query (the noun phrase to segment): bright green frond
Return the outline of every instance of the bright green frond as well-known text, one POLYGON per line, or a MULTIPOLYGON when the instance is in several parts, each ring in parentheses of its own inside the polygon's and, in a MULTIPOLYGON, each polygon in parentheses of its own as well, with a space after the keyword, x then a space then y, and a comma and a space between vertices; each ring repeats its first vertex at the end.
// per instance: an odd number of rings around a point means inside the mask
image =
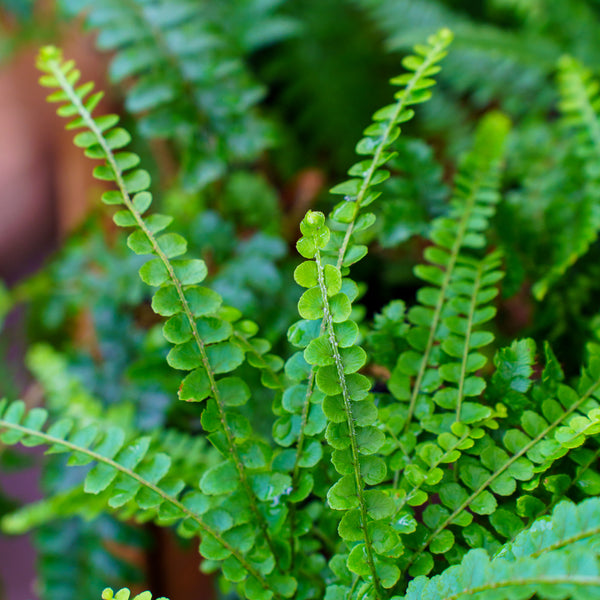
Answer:
MULTIPOLYGON (((128 245, 135 253, 152 257, 140 268, 140 278, 150 286, 157 288, 152 300, 152 308, 157 314, 168 318, 163 328, 164 337, 173 345, 167 357, 169 366, 188 373, 179 389, 179 399, 190 402, 204 402, 206 407, 202 415, 202 424, 213 444, 223 454, 223 462, 204 474, 201 487, 205 493, 223 497, 225 502, 233 491, 244 491, 239 496, 240 510, 232 516, 240 523, 248 507, 255 516, 254 523, 276 558, 268 523, 259 508, 259 502, 270 502, 289 488, 290 478, 271 467, 272 454, 268 451, 259 462, 244 458, 260 442, 252 432, 248 419, 238 408, 248 402, 250 392, 246 382, 231 373, 244 362, 246 353, 264 360, 268 358, 269 343, 254 345, 253 337, 257 329, 251 322, 241 320, 239 311, 222 305, 222 298, 211 289, 199 285, 207 275, 207 268, 203 260, 183 258, 187 250, 187 241, 177 233, 163 233, 171 221, 170 217, 156 213, 146 214, 153 200, 149 190, 150 178, 147 172, 136 167, 139 161, 136 155, 121 150, 129 143, 130 135, 117 125, 119 118, 113 115, 98 117, 92 115, 98 94, 90 95, 91 85, 75 87, 80 76, 72 62, 64 62, 59 50, 48 46, 41 51, 37 66, 43 71, 41 85, 59 89, 49 97, 50 101, 63 103, 57 112, 74 118, 67 127, 84 129, 74 137, 76 145, 83 147, 87 157, 104 160, 94 171, 95 176, 115 183, 117 190, 103 194, 104 203, 125 207, 115 213, 113 219, 118 226, 135 228, 128 238, 128 245), (228 479, 225 486, 222 478, 225 473, 228 479)), ((253 358, 258 367, 278 371, 282 365, 273 360, 264 364, 253 358)))
MULTIPOLYGON (((59 420, 46 428, 47 411, 37 408, 27 412, 23 402, 8 403, 4 400, 0 404, 0 441, 7 445, 48 446, 47 453, 69 453, 69 465, 93 465, 85 478, 84 489, 89 494, 104 494, 109 506, 117 510, 126 509, 133 504, 136 518, 142 521, 153 520, 162 525, 177 525, 177 532, 184 537, 201 536, 200 553, 208 559, 221 561, 234 560, 239 564, 237 582, 245 581, 245 585, 257 585, 268 591, 270 596, 278 591, 266 582, 264 566, 254 562, 253 550, 256 540, 251 522, 252 514, 248 507, 241 515, 239 507, 231 507, 228 519, 223 519, 223 508, 211 496, 187 487, 184 482, 170 475, 172 458, 163 453, 150 452, 150 439, 145 437, 126 444, 124 433, 116 426, 104 432, 92 424, 77 430, 70 419, 59 420)), ((228 481, 214 479, 214 489, 228 485, 228 481)))
POLYGON ((538 299, 542 299, 553 284, 581 257, 587 252, 590 245, 597 239, 600 228, 600 104, 599 84, 590 71, 573 58, 565 56, 558 63, 557 83, 560 96, 559 107, 564 117, 564 123, 575 131, 577 142, 577 154, 584 159, 584 171, 585 185, 580 203, 573 215, 572 223, 564 223, 553 242, 552 263, 546 274, 533 286, 533 292, 538 299))
MULTIPOLYGON (((104 600, 152 600, 152 596, 151 592, 147 591, 141 593, 136 595, 135 597, 131 597, 131 593, 129 589, 125 588, 121 589, 116 592, 109 588, 106 588, 102 593, 101 599, 104 600)), ((154 600, 169 600, 162 596, 161 598, 157 598, 154 600)))
POLYGON ((347 553, 337 555, 362 582, 361 588, 381 599, 385 597, 384 589, 392 587, 399 580, 400 572, 394 560, 402 550, 400 539, 388 522, 395 509, 393 501, 385 492, 369 488, 384 481, 388 475, 385 461, 376 455, 385 442, 385 435, 378 426, 377 408, 370 392, 371 384, 368 378, 358 372, 367 362, 366 352, 357 344, 358 324, 351 318, 352 304, 358 294, 358 287, 348 276, 350 267, 366 255, 367 247, 355 241, 356 234, 372 226, 376 216, 360 212, 381 194, 373 189, 389 177, 389 172, 382 167, 394 156, 393 144, 400 133, 400 124, 411 119, 415 113, 410 107, 428 100, 442 59, 452 38, 451 32, 443 29, 415 49, 416 55, 404 58, 403 65, 408 72, 391 81, 402 88, 395 95, 395 102, 377 111, 355 151, 366 158, 352 166, 348 173, 352 178, 334 187, 330 192, 344 196, 344 200, 335 206, 327 223, 323 213, 309 211, 300 226, 302 236, 297 244, 298 252, 307 260, 298 266, 294 275, 296 282, 306 290, 300 298, 298 309, 303 320, 291 327, 288 338, 301 350, 292 356, 285 367, 293 385, 284 394, 282 405, 285 412, 274 425, 274 437, 282 445, 286 447, 298 439, 293 475, 296 501, 304 499, 313 485, 312 477, 301 470, 304 447, 314 443, 307 438, 321 433, 327 422, 325 438, 333 452, 331 459, 339 477, 326 495, 330 507, 343 513, 338 532, 348 544, 347 553), (315 427, 315 412, 321 417, 319 426, 315 427), (360 530, 361 534, 348 533, 356 529, 360 530))

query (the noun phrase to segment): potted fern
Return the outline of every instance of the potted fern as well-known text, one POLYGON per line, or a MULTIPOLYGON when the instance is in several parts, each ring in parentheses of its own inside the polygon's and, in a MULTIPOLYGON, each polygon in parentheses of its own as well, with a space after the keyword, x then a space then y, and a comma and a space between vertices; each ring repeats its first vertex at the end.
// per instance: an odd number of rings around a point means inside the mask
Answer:
MULTIPOLYGON (((66 511, 95 516, 109 510, 123 520, 151 521, 199 544, 202 570, 218 573, 224 588, 250 600, 293 598, 337 600, 364 599, 546 598, 593 597, 600 594, 600 562, 596 548, 600 529, 600 503, 594 483, 600 416, 600 345, 590 342, 579 378, 568 382, 549 344, 538 351, 532 339, 517 339, 495 349, 497 298, 510 253, 501 243, 488 249, 487 233, 498 209, 510 121, 502 112, 488 111, 480 120, 470 148, 459 161, 448 210, 430 224, 422 262, 413 271, 422 284, 410 309, 395 298, 372 323, 360 309, 361 287, 351 276, 366 254, 378 219, 377 207, 402 128, 428 100, 453 36, 443 28, 405 57, 392 102, 377 111, 355 148, 360 159, 348 170, 349 178, 331 189, 337 200, 329 214, 310 209, 301 221, 293 279, 301 290, 285 356, 280 357, 260 332, 266 326, 226 302, 206 281, 210 266, 201 258, 188 257, 186 238, 168 230, 173 218, 152 209, 151 178, 137 154, 127 149, 132 137, 114 115, 98 115, 96 108, 102 96, 54 46, 39 51, 40 82, 76 134, 73 142, 96 164, 93 175, 113 186, 101 198, 117 210, 111 215, 116 226, 128 229, 127 247, 143 259, 138 276, 152 290, 151 309, 161 318, 168 365, 178 373, 178 397, 200 425, 198 434, 183 434, 185 452, 175 452, 172 439, 119 422, 119 414, 49 419, 46 408, 27 409, 22 401, 0 403, 0 439, 4 445, 46 446, 48 454, 68 454, 70 465, 87 466, 84 483, 3 518, 3 528, 16 533, 66 511), (258 400, 270 402, 269 432, 257 423, 258 400)), ((566 121, 577 130, 593 185, 598 122, 596 94, 588 72, 572 58, 559 63, 559 84, 566 121)), ((175 128, 171 89, 147 76, 128 99, 133 110, 146 111, 145 129, 178 131, 178 143, 207 145, 207 138, 194 136, 189 127, 187 107, 175 128)), ((560 262, 533 290, 541 298, 596 237, 598 229, 590 228, 590 235, 569 259, 560 262)), ((217 151, 210 169, 202 162, 202 176, 213 177, 225 167, 217 151)), ((104 590, 102 599, 128 600, 131 592, 104 590)), ((184 176, 199 181, 197 164, 184 164, 184 176)), ((186 13, 157 12, 152 19, 183 19, 186 13)), ((138 72, 122 60, 122 76, 138 72)), ((136 600, 150 600, 149 591, 136 600)))

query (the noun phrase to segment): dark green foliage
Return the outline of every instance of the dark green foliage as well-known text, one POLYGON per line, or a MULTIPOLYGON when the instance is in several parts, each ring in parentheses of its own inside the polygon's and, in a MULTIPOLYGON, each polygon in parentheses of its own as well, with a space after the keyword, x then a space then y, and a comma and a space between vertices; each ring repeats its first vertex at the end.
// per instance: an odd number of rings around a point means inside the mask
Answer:
POLYGON ((71 13, 87 12, 87 24, 98 30, 97 45, 104 51, 117 51, 109 69, 112 82, 133 81, 127 93, 126 106, 133 113, 140 114, 139 126, 141 134, 150 138, 164 138, 174 140, 179 148, 185 186, 192 189, 200 188, 223 176, 229 165, 255 160, 263 150, 274 143, 274 127, 259 115, 255 106, 264 96, 264 88, 255 81, 244 62, 245 55, 288 36, 295 29, 292 21, 274 14, 278 3, 245 2, 241 11, 234 2, 201 2, 202 10, 194 1, 150 0, 104 0, 99 3, 86 0, 66 0, 65 4, 71 13))
POLYGON ((561 96, 560 108, 564 115, 566 124, 576 129, 577 137, 576 154, 584 160, 585 187, 581 192, 581 198, 574 213, 569 227, 565 227, 565 218, 561 221, 562 230, 554 239, 555 256, 552 269, 534 286, 533 293, 542 298, 551 284, 563 274, 565 270, 587 251, 589 245, 596 240, 600 223, 599 192, 600 166, 600 119, 598 115, 598 82, 593 80, 590 72, 574 59, 566 56, 559 61, 558 85, 561 96))

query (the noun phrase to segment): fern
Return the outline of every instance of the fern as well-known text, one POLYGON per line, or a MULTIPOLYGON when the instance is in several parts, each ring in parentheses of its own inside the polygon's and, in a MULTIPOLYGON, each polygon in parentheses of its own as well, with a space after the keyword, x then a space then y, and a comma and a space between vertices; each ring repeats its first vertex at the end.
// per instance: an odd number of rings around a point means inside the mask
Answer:
MULTIPOLYGON (((250 597, 269 597, 273 594, 289 596, 295 589, 289 577, 270 577, 267 583, 264 570, 271 571, 273 566, 265 563, 264 551, 255 548, 253 553, 252 513, 247 510, 237 516, 237 522, 230 514, 228 521, 219 520, 223 511, 211 510, 210 494, 206 495, 193 490, 184 491, 185 484, 180 480, 168 477, 171 460, 163 453, 149 453, 149 438, 142 438, 124 446, 124 433, 116 426, 101 435, 93 425, 75 431, 70 420, 59 420, 44 432, 43 427, 47 417, 44 409, 33 409, 25 415, 25 405, 20 400, 9 405, 4 400, 0 407, 0 428, 7 430, 0 438, 4 444, 14 445, 19 442, 27 446, 49 445, 49 452, 67 452, 73 455, 71 464, 85 465, 93 461, 98 463, 86 476, 84 487, 87 493, 97 494, 103 492, 109 496, 108 503, 113 509, 119 509, 135 499, 136 517, 142 520, 154 519, 160 524, 178 523, 178 533, 185 537, 192 537, 202 533, 201 553, 211 560, 228 562, 223 568, 235 582, 245 581, 245 593, 250 597)), ((216 473, 206 472, 204 478, 204 488, 219 484, 216 473)))
MULTIPOLYGON (((101 600, 130 600, 131 593, 129 589, 125 588, 120 590, 115 593, 112 589, 106 588, 102 593, 101 600)), ((131 600, 152 600, 152 595, 149 591, 145 591, 135 596, 131 600)), ((169 600, 166 598, 162 597, 155 600, 169 600)))
POLYGON ((393 155, 387 150, 400 132, 398 124, 409 120, 415 113, 406 107, 428 100, 430 93, 428 88, 435 83, 430 77, 440 69, 436 64, 445 56, 445 49, 451 40, 450 32, 443 30, 417 49, 418 56, 407 57, 403 65, 412 72, 391 81, 404 87, 396 96, 397 102, 381 109, 374 116, 375 123, 365 130, 366 137, 357 144, 357 153, 373 157, 357 163, 348 171, 352 178, 334 187, 332 193, 346 196, 331 212, 331 229, 326 225, 323 213, 308 212, 301 225, 302 236, 296 245, 299 253, 308 260, 297 267, 293 277, 306 289, 298 304, 299 313, 304 320, 292 327, 289 334, 290 340, 305 351, 292 356, 286 367, 295 383, 283 396, 283 407, 296 417, 298 433, 293 437, 288 434, 293 420, 287 414, 276 422, 274 432, 276 441, 287 447, 297 435, 298 441, 292 479, 294 486, 302 490, 296 501, 304 498, 312 486, 311 478, 300 474, 307 435, 321 432, 310 423, 311 403, 322 404, 322 410, 329 423, 325 437, 333 450, 332 461, 341 478, 327 491, 328 502, 332 509, 346 511, 340 526, 343 539, 356 543, 347 558, 348 569, 365 580, 365 590, 372 586, 376 598, 383 598, 383 589, 393 586, 401 574, 390 559, 397 556, 400 541, 385 521, 393 510, 390 500, 384 493, 364 487, 380 483, 386 476, 386 465, 375 454, 384 442, 384 437, 374 424, 377 418, 377 409, 368 394, 370 386, 368 379, 357 372, 366 362, 366 353, 356 343, 358 327, 351 317, 351 304, 358 294, 355 284, 343 275, 368 252, 365 245, 353 243, 356 233, 369 227, 375 221, 372 213, 359 215, 361 208, 372 203, 379 194, 371 189, 389 177, 389 173, 381 168, 393 155), (373 543, 373 536, 387 538, 385 543, 373 543), (350 531, 357 526, 362 532, 358 539, 350 531), (305 377, 308 385, 299 384, 305 377))
MULTIPOLYGON (((525 526, 521 518, 535 516, 540 503, 533 498, 537 494, 544 498, 540 483, 540 475, 549 470, 553 463, 597 433, 599 425, 597 400, 600 386, 599 360, 595 354, 583 374, 577 391, 560 383, 556 389, 557 400, 544 395, 540 413, 528 410, 522 413, 517 427, 505 430, 501 446, 489 435, 477 431, 478 442, 466 446, 462 456, 455 458, 457 478, 439 476, 427 488, 439 494, 443 507, 429 506, 424 515, 424 526, 414 538, 415 550, 406 563, 414 575, 429 571, 434 566, 431 557, 425 551, 432 543, 432 553, 446 553, 455 545, 455 534, 448 528, 454 523, 467 545, 480 545, 481 536, 487 536, 491 549, 499 546, 494 537, 507 538, 525 526), (522 485, 521 492, 522 496, 517 502, 515 515, 506 510, 507 502, 501 497, 513 495, 518 485, 522 485), (467 509, 477 515, 490 515, 491 530, 487 531, 467 513, 467 509), (497 508, 501 501, 505 508, 497 508)), ((405 475, 409 481, 426 477, 427 473, 415 466, 405 475)), ((416 505, 426 502, 427 496, 416 499, 416 505)), ((498 426, 491 421, 488 425, 492 430, 498 426)), ((454 549, 461 552, 460 545, 454 549)), ((443 453, 437 450, 438 457, 443 453)))
MULTIPOLYGON (((208 273, 205 263, 198 259, 172 259, 186 253, 186 240, 176 233, 160 234, 172 219, 156 213, 143 218, 153 198, 147 190, 151 179, 146 171, 136 168, 140 158, 131 153, 117 152, 129 142, 130 137, 125 130, 115 126, 118 121, 116 115, 96 118, 90 114, 102 95, 90 93, 92 85, 85 84, 75 89, 79 74, 71 62, 63 62, 60 53, 53 48, 45 48, 40 55, 39 66, 46 74, 41 79, 42 84, 60 89, 49 97, 52 101, 67 102, 59 110, 60 114, 71 117, 78 114, 68 127, 87 129, 76 136, 75 143, 83 147, 87 156, 105 160, 105 164, 95 168, 96 177, 116 182, 118 190, 104 193, 103 200, 109 204, 125 205, 126 209, 115 213, 114 220, 118 226, 137 228, 128 238, 128 246, 138 254, 154 254, 155 258, 144 264, 140 270, 142 280, 158 289, 152 300, 152 308, 160 315, 170 317, 163 329, 166 338, 174 345, 167 359, 173 368, 192 372, 183 380, 179 394, 182 400, 200 402, 209 398, 201 423, 211 434, 209 439, 228 458, 205 474, 202 487, 205 492, 214 495, 228 494, 238 487, 245 492, 240 498, 241 508, 248 504, 269 548, 277 557, 265 515, 259 508, 259 496, 264 502, 278 495, 290 485, 285 475, 270 472, 268 460, 259 443, 253 440, 247 418, 228 407, 244 405, 250 396, 248 386, 238 377, 224 377, 219 380, 217 375, 233 371, 244 361, 245 349, 237 341, 233 324, 240 316, 237 311, 221 307, 221 297, 210 289, 198 286, 208 273), (255 447, 264 459, 247 467, 242 459, 242 451, 248 452, 255 447), (227 477, 227 486, 217 483, 227 477)), ((255 331, 253 324, 243 321, 236 327, 243 338, 255 331)))
POLYGON ((572 226, 560 233, 555 240, 554 263, 548 273, 534 285, 533 291, 538 299, 543 298, 549 288, 578 258, 582 256, 596 239, 600 228, 600 211, 597 200, 598 190, 598 158, 600 150, 600 119, 598 115, 598 83, 592 79, 592 74, 577 61, 569 57, 564 57, 559 61, 558 84, 561 100, 560 107, 565 117, 565 123, 574 128, 577 133, 577 155, 584 157, 585 163, 586 187, 575 213, 572 226))
POLYGON ((468 375, 482 368, 486 361, 483 355, 474 350, 491 342, 493 336, 486 332, 474 332, 474 326, 490 320, 495 314, 493 307, 485 306, 496 294, 493 285, 501 277, 497 255, 478 260, 473 252, 485 246, 484 232, 498 200, 499 169, 508 123, 503 115, 491 114, 481 123, 473 151, 466 156, 456 180, 456 188, 450 215, 434 221, 430 237, 435 244, 424 252, 431 265, 416 267, 415 272, 418 277, 435 287, 423 287, 417 296, 422 306, 414 307, 408 312, 408 319, 414 326, 406 336, 412 348, 399 357, 389 382, 390 391, 400 400, 408 402, 404 431, 408 432, 414 415, 429 421, 422 426, 435 432, 444 429, 444 423, 430 417, 433 410, 430 397, 443 408, 453 410, 457 421, 463 416, 468 423, 486 417, 476 406, 467 406, 463 415, 464 397, 481 394, 483 379, 468 375), (443 381, 449 382, 452 386, 439 391, 443 381))
MULTIPOLYGON (((24 402, 0 403, 0 439, 4 445, 44 446, 65 459, 60 465, 84 466, 79 482, 2 519, 4 531, 24 531, 70 513, 92 519, 110 507, 118 518, 172 527, 180 537, 199 539, 204 572, 221 571, 225 590, 250 599, 387 600, 405 598, 579 597, 598 593, 599 502, 565 503, 599 492, 600 345, 590 343, 580 378, 559 363, 549 344, 544 344, 544 367, 536 362, 537 341, 527 338, 505 343, 503 320, 494 320, 505 255, 509 270, 518 253, 501 230, 499 250, 491 230, 500 198, 501 174, 510 123, 504 113, 488 112, 479 120, 472 149, 459 162, 450 203, 430 210, 438 217, 414 230, 426 235, 425 261, 414 273, 425 285, 416 292, 416 306, 393 298, 377 299, 375 320, 358 302, 366 287, 352 278, 370 243, 385 240, 370 206, 390 218, 396 204, 380 192, 398 190, 396 178, 404 162, 394 153, 401 126, 414 117, 413 106, 427 102, 453 34, 443 28, 402 61, 407 72, 392 80, 395 101, 376 112, 355 149, 362 158, 348 170, 349 178, 330 190, 339 197, 330 214, 310 209, 301 223, 297 249, 302 258, 292 277, 303 290, 297 304, 300 320, 289 327, 285 362, 272 350, 289 316, 286 308, 262 339, 258 324, 243 317, 258 295, 235 298, 241 310, 226 305, 218 291, 252 285, 285 253, 282 240, 250 233, 239 247, 217 238, 234 237, 235 227, 208 211, 198 222, 207 227, 207 239, 198 244, 207 261, 188 258, 186 238, 166 231, 172 218, 151 210, 150 178, 136 154, 124 150, 131 139, 114 115, 94 116, 101 94, 79 81, 79 71, 52 46, 42 49, 38 63, 51 96, 87 157, 102 161, 93 174, 115 186, 102 196, 105 203, 118 206, 113 222, 131 230, 126 243, 135 254, 146 257, 138 274, 153 290, 151 308, 167 321, 161 327, 168 346, 156 341, 157 326, 150 327, 146 342, 178 372, 180 404, 168 417, 184 431, 167 428, 143 436, 130 405, 104 411, 93 393, 67 372, 64 359, 38 347, 31 364, 48 391, 48 406, 59 418, 48 427, 46 409, 26 410, 24 402)), ((155 25, 151 38, 196 32, 197 21, 183 25, 184 16, 197 14, 195 5, 139 3, 93 7, 89 15, 105 36, 137 36, 146 44, 148 29, 114 21, 129 9, 142 7, 141 16, 155 25)), ((180 110, 179 99, 159 98, 160 86, 179 74, 157 70, 154 80, 149 65, 164 65, 163 47, 139 55, 138 40, 112 38, 119 50, 116 64, 140 76, 130 99, 148 93, 150 124, 159 111, 180 110)), ((241 27, 235 18, 247 10, 259 21, 279 3, 208 4, 204 23, 232 21, 229 35, 218 29, 239 55, 278 37, 257 27, 236 43, 231 33, 241 27)), ((562 66, 568 74, 565 113, 574 115, 584 155, 589 187, 593 192, 595 172, 589 137, 597 117, 582 119, 581 89, 573 94, 573 70, 577 71, 588 109, 595 109, 594 89, 572 63, 562 66)), ((247 174, 226 184, 220 204, 244 226, 256 226, 252 197, 244 207, 228 195, 273 194, 269 185, 255 193, 255 177, 247 174)), ((443 191, 442 174, 430 151, 422 165, 439 201, 443 191)), ((413 11, 433 6, 459 24, 462 36, 476 33, 469 18, 429 1, 413 11)), ((285 276, 262 283, 261 293, 285 287, 285 276)), ((403 4, 399 0, 364 4, 379 12, 403 4)), ((419 239, 394 253, 394 257, 420 253, 419 239)), ((376 244, 363 272, 385 259, 376 244)), ((106 589, 104 598, 130 598, 128 588, 116 593, 106 589)), ((539 170, 545 152, 521 149, 533 157, 539 170)), ((175 212, 188 216, 192 200, 185 198, 175 212)), ((507 176, 513 189, 518 168, 510 167, 507 176)), ((576 172, 576 159, 561 172, 576 172)), ((521 280, 536 270, 526 267, 520 273, 521 280)), ((518 212, 509 206, 499 220, 518 212)), ((453 81, 454 99, 463 88, 453 81)), ((495 32, 506 44, 512 35, 495 32)))
POLYGON ((522 533, 492 558, 483 550, 471 550, 458 566, 452 567, 440 576, 429 579, 420 577, 411 582, 404 599, 411 600, 421 598, 442 599, 446 600, 471 597, 476 594, 478 598, 525 598, 534 594, 540 598, 568 597, 572 598, 595 597, 600 593, 600 564, 597 553, 596 545, 600 531, 600 505, 597 499, 590 499, 577 506, 565 501, 556 507, 551 517, 536 521, 528 531, 522 533))
POLYGON ((106 0, 100 3, 91 3, 87 0, 68 0, 69 10, 74 13, 87 13, 87 24, 99 30, 98 43, 101 49, 117 52, 109 67, 112 82, 135 81, 127 92, 126 107, 139 116, 140 131, 147 137, 172 139, 178 144, 183 165, 183 182, 188 188, 197 189, 221 177, 232 163, 254 161, 265 148, 272 146, 274 141, 274 126, 259 115, 255 105, 264 97, 265 89, 255 82, 244 62, 244 54, 256 48, 287 36, 295 29, 292 22, 274 14, 276 3, 249 2, 243 7, 228 1, 212 7, 207 1, 199 5, 188 0, 162 1, 129 0, 125 2, 106 0), (244 36, 236 36, 235 20, 244 22, 244 18, 255 27, 245 30, 244 36))

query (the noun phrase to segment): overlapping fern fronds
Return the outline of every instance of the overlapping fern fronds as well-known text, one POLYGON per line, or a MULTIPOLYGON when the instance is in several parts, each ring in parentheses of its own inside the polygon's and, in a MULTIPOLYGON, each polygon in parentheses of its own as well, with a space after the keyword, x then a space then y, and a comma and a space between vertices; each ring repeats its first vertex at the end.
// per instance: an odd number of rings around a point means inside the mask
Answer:
MULTIPOLYGON (((203 403, 201 425, 220 456, 198 473, 168 457, 188 448, 187 442, 141 437, 103 423, 79 426, 64 418, 47 427, 45 410, 26 411, 22 402, 0 404, 0 438, 4 444, 47 445, 50 452, 68 454, 70 464, 90 465, 82 489, 122 515, 172 526, 184 537, 199 537, 205 570, 218 570, 249 600, 285 598, 340 600, 387 600, 406 591, 406 597, 460 598, 475 593, 485 597, 519 597, 526 592, 551 597, 595 593, 598 564, 594 553, 587 582, 582 579, 597 532, 598 504, 556 505, 559 497, 579 495, 586 477, 593 483, 600 419, 600 348, 593 345, 578 384, 567 385, 552 350, 546 348, 546 365, 541 372, 534 366, 535 344, 524 339, 496 352, 492 377, 484 369, 494 334, 488 330, 502 273, 502 254, 486 251, 486 233, 500 198, 500 173, 509 121, 502 113, 487 113, 477 129, 473 150, 461 161, 448 214, 433 221, 425 254, 428 264, 415 270, 425 284, 404 321, 404 304, 395 302, 387 307, 368 343, 379 346, 382 331, 393 331, 393 346, 374 352, 394 367, 387 387, 374 392, 355 305, 360 289, 349 273, 368 252, 362 233, 372 227, 376 216, 363 210, 380 197, 377 186, 391 176, 386 168, 402 123, 413 117, 412 106, 427 101, 452 34, 442 29, 403 61, 408 72, 393 80, 400 88, 393 103, 378 111, 356 148, 362 159, 349 169, 350 178, 332 189, 342 197, 329 216, 310 210, 302 221, 297 249, 303 258, 293 277, 305 289, 297 305, 301 320, 289 328, 289 340, 298 350, 284 364, 257 335, 259 328, 203 284, 208 270, 203 260, 185 258, 187 244, 180 235, 165 232, 171 218, 151 211, 150 179, 136 155, 124 150, 130 138, 115 116, 93 117, 98 98, 90 84, 78 85, 79 71, 53 47, 41 52, 42 84, 54 90, 49 100, 62 103, 57 112, 71 119, 67 127, 81 130, 74 139, 89 157, 103 161, 94 174, 116 185, 102 200, 120 207, 113 219, 118 226, 133 228, 127 244, 136 253, 150 257, 140 270, 141 279, 155 289, 151 308, 168 319, 162 329, 171 346, 167 363, 185 373, 178 396, 184 401, 203 403), (252 392, 238 370, 244 364, 260 371, 263 385, 273 392, 273 443, 254 432, 245 411, 252 392), (549 519, 526 529, 551 510, 552 536, 540 535, 549 519), (424 577, 448 567, 441 579, 424 577), (560 526, 573 521, 577 524, 565 533, 560 526)), ((54 502, 68 502, 82 494, 76 490, 54 502)))
POLYGON ((134 153, 120 151, 131 140, 127 131, 116 126, 119 118, 113 115, 94 118, 92 112, 102 94, 91 94, 92 84, 75 87, 80 75, 72 63, 63 61, 59 51, 48 47, 41 52, 38 65, 45 74, 41 79, 42 85, 59 89, 50 96, 51 101, 64 103, 57 111, 63 116, 74 117, 67 127, 85 130, 74 137, 76 145, 83 147, 87 156, 105 161, 93 171, 96 177, 115 182, 118 189, 103 194, 105 203, 126 207, 114 215, 114 222, 121 227, 135 227, 128 239, 128 246, 138 254, 154 255, 140 270, 141 279, 157 289, 152 301, 154 312, 169 318, 163 329, 165 336, 173 345, 167 359, 171 367, 191 373, 182 382, 179 394, 183 401, 206 402, 201 424, 210 434, 209 438, 223 455, 223 461, 205 473, 201 486, 205 494, 225 498, 238 489, 239 510, 231 512, 238 525, 244 525, 247 512, 253 515, 255 526, 263 533, 260 537, 261 550, 276 556, 271 528, 258 505, 280 495, 290 484, 289 477, 271 469, 272 455, 268 447, 253 435, 248 419, 237 409, 248 401, 250 394, 247 384, 238 377, 219 377, 233 371, 243 363, 246 355, 267 357, 266 361, 255 361, 256 367, 271 373, 281 368, 282 362, 266 354, 270 345, 247 340, 256 333, 256 326, 248 321, 240 321, 240 312, 223 306, 220 296, 212 290, 198 285, 206 277, 207 269, 203 260, 180 258, 187 250, 186 240, 176 233, 162 233, 172 219, 157 213, 144 217, 153 199, 149 192, 150 178, 147 172, 137 167, 139 159, 134 153))
MULTIPOLYGON (((375 219, 372 213, 361 213, 361 209, 376 200, 380 194, 372 188, 389 178, 389 172, 382 168, 392 157, 391 146, 400 133, 400 124, 412 118, 415 112, 408 107, 429 100, 433 78, 452 38, 449 30, 442 30, 416 49, 417 54, 404 59, 403 63, 409 72, 392 80, 393 84, 403 86, 395 95, 396 102, 381 109, 374 115, 374 123, 365 130, 365 136, 356 146, 356 153, 370 157, 353 165, 348 172, 352 178, 334 187, 330 192, 344 196, 344 200, 336 205, 327 225, 323 213, 309 212, 301 223, 302 236, 297 244, 298 251, 307 260, 299 265, 294 274, 296 281, 306 289, 299 302, 299 313, 304 320, 293 326, 289 335, 304 352, 293 355, 288 362, 290 369, 301 371, 292 389, 297 401, 287 409, 301 417, 298 423, 298 458, 308 433, 307 418, 312 402, 321 405, 328 422, 325 438, 332 449, 332 462, 340 477, 327 493, 329 507, 345 513, 339 525, 340 536, 352 545, 337 558, 346 562, 350 571, 365 581, 359 589, 380 599, 384 597, 383 589, 392 587, 399 580, 400 572, 394 562, 401 552, 400 539, 388 522, 394 511, 393 501, 384 493, 367 487, 379 484, 386 478, 387 470, 384 460, 376 455, 386 438, 378 427, 377 409, 369 392, 371 385, 368 379, 358 372, 366 362, 366 352, 357 344, 358 326, 351 318, 352 304, 358 293, 356 285, 348 275, 349 267, 366 256, 367 246, 355 242, 356 234, 372 225, 375 219), (304 369, 298 367, 298 363, 306 365, 304 369)), ((299 462, 297 457, 293 481, 300 479, 299 462)), ((280 443, 289 444, 279 436, 280 443)), ((290 415, 282 418, 290 422, 290 415)))
POLYGON ((132 82, 126 97, 126 108, 138 116, 141 134, 151 138, 166 138, 174 141, 179 148, 182 164, 183 184, 195 190, 222 176, 230 165, 254 161, 264 149, 274 144, 274 126, 260 115, 256 106, 265 94, 264 87, 257 83, 244 61, 247 53, 286 37, 295 29, 292 21, 276 14, 277 3, 196 2, 189 0, 102 0, 96 3, 85 0, 69 0, 65 3, 73 14, 87 13, 87 24, 98 31, 97 44, 102 50, 117 51, 109 69, 112 82, 132 82), (240 35, 240 23, 244 23, 244 34, 240 35))

